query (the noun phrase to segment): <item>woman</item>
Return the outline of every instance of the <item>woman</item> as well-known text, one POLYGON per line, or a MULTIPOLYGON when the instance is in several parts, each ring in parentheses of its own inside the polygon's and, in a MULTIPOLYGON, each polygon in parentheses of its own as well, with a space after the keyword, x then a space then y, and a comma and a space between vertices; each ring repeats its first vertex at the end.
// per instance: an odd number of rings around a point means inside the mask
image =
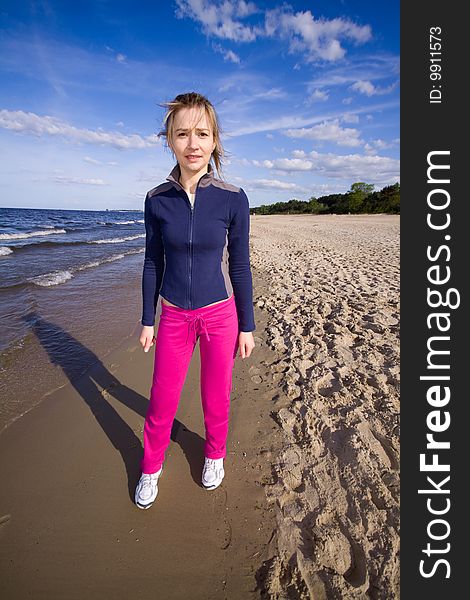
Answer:
POLYGON ((242 358, 249 357, 255 345, 252 333, 255 329, 252 293, 252 277, 249 259, 249 201, 243 189, 225 182, 215 176, 211 157, 220 175, 223 152, 220 137, 220 128, 214 107, 205 97, 197 93, 186 93, 166 104, 165 127, 159 134, 164 136, 177 162, 165 182, 148 192, 145 199, 146 246, 142 282, 143 307, 141 343, 145 352, 155 343, 155 357, 153 379, 144 428, 144 454, 140 465, 142 473, 135 492, 135 503, 140 508, 147 509, 153 504, 158 492, 158 480, 162 471, 165 451, 170 441, 170 433, 192 354, 199 337, 200 341, 201 376, 200 387, 206 434, 202 483, 205 489, 217 489, 224 476, 223 460, 226 454, 232 372, 238 348, 242 358), (162 298, 162 308, 156 339, 154 335, 155 312, 159 294, 162 298))

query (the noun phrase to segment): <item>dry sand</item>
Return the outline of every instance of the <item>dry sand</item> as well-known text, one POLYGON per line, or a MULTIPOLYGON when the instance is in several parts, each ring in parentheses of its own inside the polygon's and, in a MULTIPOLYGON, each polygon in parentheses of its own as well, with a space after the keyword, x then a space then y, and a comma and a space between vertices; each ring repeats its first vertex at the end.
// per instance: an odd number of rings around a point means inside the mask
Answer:
POLYGON ((355 599, 372 598, 394 599, 399 597, 399 216, 365 216, 318 216, 254 217, 252 262, 267 275, 269 290, 257 296, 256 305, 269 313, 266 340, 279 358, 269 366, 279 391, 273 399, 273 417, 285 433, 284 447, 273 461, 273 483, 265 488, 268 501, 275 506, 277 519, 276 554, 265 564, 264 585, 269 598, 355 599))
POLYGON ((153 350, 146 356, 138 344, 139 326, 130 340, 93 367, 75 383, 55 392, 0 435, 0 595, 6 599, 96 598, 193 599, 399 599, 399 216, 304 216, 252 217, 251 238, 257 344, 250 358, 235 363, 225 482, 211 493, 200 486, 204 435, 199 393, 199 352, 196 348, 180 402, 155 505, 146 512, 133 506, 133 492, 139 476, 143 424, 153 365, 153 350))

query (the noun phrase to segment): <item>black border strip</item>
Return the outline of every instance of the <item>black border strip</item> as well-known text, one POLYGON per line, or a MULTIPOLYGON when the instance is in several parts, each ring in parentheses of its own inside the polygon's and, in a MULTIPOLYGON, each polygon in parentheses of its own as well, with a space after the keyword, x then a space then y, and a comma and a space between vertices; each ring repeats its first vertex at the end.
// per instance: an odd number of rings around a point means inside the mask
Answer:
POLYGON ((465 176, 470 171, 463 145, 468 129, 467 117, 463 110, 467 80, 467 34, 458 3, 430 1, 421 3, 411 2, 401 4, 401 358, 402 387, 401 394, 401 541, 400 545, 401 599, 414 599, 422 597, 428 600, 466 596, 465 565, 465 543, 469 527, 463 507, 468 504, 466 495, 467 423, 469 395, 464 386, 466 367, 468 321, 465 312, 468 293, 467 240, 470 236, 465 218, 470 200, 470 191, 464 191, 465 176), (426 447, 430 433, 442 446, 434 449, 426 447), (424 455, 423 464, 439 466, 433 471, 420 466, 420 455, 424 455), (431 164, 450 167, 428 169, 431 164))

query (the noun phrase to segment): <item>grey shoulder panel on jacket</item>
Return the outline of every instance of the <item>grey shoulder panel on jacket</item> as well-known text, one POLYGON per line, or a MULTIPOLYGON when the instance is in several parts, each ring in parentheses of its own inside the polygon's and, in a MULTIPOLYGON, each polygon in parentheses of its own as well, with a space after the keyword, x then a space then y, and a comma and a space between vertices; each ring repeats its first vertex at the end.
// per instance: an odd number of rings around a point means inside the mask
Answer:
POLYGON ((213 186, 219 189, 237 193, 240 191, 240 188, 234 185, 221 180, 213 176, 213 177, 201 180, 199 184, 200 187, 206 187, 213 186))
POLYGON ((170 182, 164 182, 147 192, 148 197, 150 198, 160 193, 164 192, 173 187, 173 184, 170 182))

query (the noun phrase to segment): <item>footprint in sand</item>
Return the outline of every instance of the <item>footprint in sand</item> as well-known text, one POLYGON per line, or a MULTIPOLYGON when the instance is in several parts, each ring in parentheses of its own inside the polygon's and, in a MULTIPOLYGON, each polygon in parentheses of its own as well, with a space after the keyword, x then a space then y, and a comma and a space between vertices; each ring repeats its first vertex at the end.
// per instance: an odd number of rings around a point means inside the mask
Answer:
POLYGON ((341 390, 342 384, 340 380, 333 375, 329 374, 319 379, 316 385, 318 393, 323 396, 328 397, 341 390))
POLYGON ((260 375, 260 369, 256 367, 252 366, 249 370, 250 377, 251 381, 258 384, 262 382, 263 380, 261 376, 260 375))
POLYGON ((357 425, 357 428, 363 440, 368 444, 371 449, 380 459, 386 468, 397 471, 399 468, 399 460, 391 444, 384 435, 382 435, 378 432, 371 429, 368 423, 362 422, 357 425))
POLYGON ((4 516, 0 517, 0 527, 2 527, 11 519, 11 515, 7 514, 8 515, 2 515, 4 516))

